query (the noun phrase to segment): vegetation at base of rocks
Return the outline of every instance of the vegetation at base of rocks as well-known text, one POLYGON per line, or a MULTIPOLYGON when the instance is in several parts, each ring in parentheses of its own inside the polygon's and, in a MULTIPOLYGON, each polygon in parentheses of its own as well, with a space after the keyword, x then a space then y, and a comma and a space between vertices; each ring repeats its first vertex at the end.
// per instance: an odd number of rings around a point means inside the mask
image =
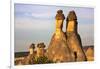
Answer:
POLYGON ((15 61, 15 65, 26 65, 31 64, 29 65, 34 64, 42 64, 55 63, 53 61, 49 60, 46 56, 40 57, 39 57, 35 56, 37 57, 32 57, 28 59, 20 60, 19 61, 15 61))
POLYGON ((36 57, 34 63, 35 64, 42 64, 49 63, 53 63, 53 61, 48 60, 48 58, 44 56, 42 57, 36 57))

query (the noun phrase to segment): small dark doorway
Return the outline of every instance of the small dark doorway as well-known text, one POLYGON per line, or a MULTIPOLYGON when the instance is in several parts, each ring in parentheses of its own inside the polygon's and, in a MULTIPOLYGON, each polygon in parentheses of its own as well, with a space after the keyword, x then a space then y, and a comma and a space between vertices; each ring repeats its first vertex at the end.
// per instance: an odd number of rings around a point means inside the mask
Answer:
POLYGON ((77 52, 74 52, 75 60, 76 62, 77 60, 77 52))

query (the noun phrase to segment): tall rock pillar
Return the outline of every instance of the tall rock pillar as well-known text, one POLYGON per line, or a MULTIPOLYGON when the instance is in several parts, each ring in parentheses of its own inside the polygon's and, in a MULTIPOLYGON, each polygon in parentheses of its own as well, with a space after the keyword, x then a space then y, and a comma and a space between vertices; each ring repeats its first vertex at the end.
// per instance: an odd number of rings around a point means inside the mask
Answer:
POLYGON ((65 18, 65 17, 62 10, 58 10, 55 18, 56 19, 55 23, 56 21, 56 30, 51 39, 49 46, 47 50, 47 58, 48 56, 49 60, 52 60, 54 62, 67 62, 72 61, 71 54, 71 52, 67 44, 66 36, 62 30, 63 22, 65 18))
POLYGON ((56 25, 56 29, 55 36, 56 34, 56 39, 59 39, 61 34, 63 25, 63 20, 64 22, 65 17, 62 10, 58 10, 55 18, 56 20, 55 21, 56 25))
POLYGON ((76 61, 85 61, 86 60, 86 56, 83 50, 80 36, 77 31, 77 26, 78 22, 77 21, 77 17, 74 11, 70 11, 67 17, 66 22, 66 28, 67 42, 70 49, 73 53, 75 60, 76 61))

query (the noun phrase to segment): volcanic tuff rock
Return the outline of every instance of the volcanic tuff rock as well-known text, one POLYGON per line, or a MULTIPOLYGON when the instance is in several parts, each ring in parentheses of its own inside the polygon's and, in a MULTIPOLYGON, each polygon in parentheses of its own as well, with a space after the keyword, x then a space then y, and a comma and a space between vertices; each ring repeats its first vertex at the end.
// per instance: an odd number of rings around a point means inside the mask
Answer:
POLYGON ((77 21, 77 17, 74 11, 70 11, 67 17, 66 22, 66 30, 67 42, 70 49, 73 53, 75 58, 75 61, 83 61, 87 60, 86 57, 86 56, 83 50, 80 36, 77 31, 77 26, 78 22, 77 21))
POLYGON ((62 10, 58 10, 56 16, 55 20, 56 18, 56 30, 51 39, 51 41, 47 50, 47 56, 49 59, 50 60, 51 60, 55 62, 66 62, 73 61, 72 57, 71 52, 67 44, 67 41, 65 33, 62 31, 63 22, 65 18, 64 14, 63 14, 62 10))
POLYGON ((77 17, 74 11, 70 11, 66 19, 66 33, 64 33, 62 29, 63 25, 63 20, 64 22, 65 17, 62 10, 58 10, 55 18, 56 20, 56 30, 51 39, 51 41, 47 50, 47 57, 50 58, 48 59, 53 61, 56 62, 64 62, 79 61, 84 61, 86 60, 86 56, 82 48, 81 38, 80 37, 77 31, 77 26, 78 22, 77 21, 77 17))

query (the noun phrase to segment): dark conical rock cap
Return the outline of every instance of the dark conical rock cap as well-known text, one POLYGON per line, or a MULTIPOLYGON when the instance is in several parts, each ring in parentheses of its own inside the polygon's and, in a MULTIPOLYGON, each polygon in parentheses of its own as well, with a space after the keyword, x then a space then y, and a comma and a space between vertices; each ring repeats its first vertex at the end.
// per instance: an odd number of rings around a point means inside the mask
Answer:
POLYGON ((65 17, 62 10, 58 10, 55 18, 58 20, 64 20, 65 18, 65 17))
POLYGON ((38 46, 36 47, 41 48, 45 48, 45 44, 44 43, 40 43, 36 45, 38 46))
POLYGON ((33 43, 32 43, 29 48, 33 48, 34 49, 35 48, 35 44, 33 43))
POLYGON ((71 10, 73 11, 70 11, 67 17, 68 22, 69 21, 73 20, 77 20, 77 17, 75 11, 71 10))
POLYGON ((64 12, 62 10, 58 10, 57 12, 58 14, 62 14, 64 12))

